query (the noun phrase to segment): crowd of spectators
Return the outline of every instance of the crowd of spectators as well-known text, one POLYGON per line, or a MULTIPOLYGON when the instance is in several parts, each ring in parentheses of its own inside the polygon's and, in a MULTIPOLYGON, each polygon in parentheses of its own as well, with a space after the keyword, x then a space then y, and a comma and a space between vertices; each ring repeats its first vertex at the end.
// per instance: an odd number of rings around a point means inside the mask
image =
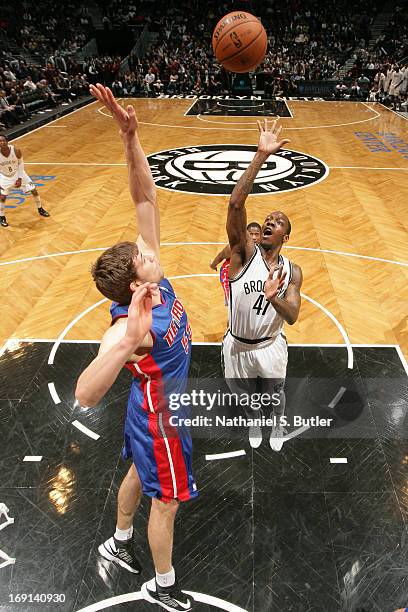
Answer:
POLYGON ((12 57, 6 54, 0 55, 0 123, 0 127, 7 127, 26 120, 30 114, 40 107, 54 107, 63 102, 72 102, 82 96, 89 95, 89 84, 99 82, 111 86, 118 78, 122 59, 118 56, 105 56, 91 57, 79 62, 68 56, 64 57, 56 52, 49 57, 45 65, 30 64, 20 58, 12 57))
MULTIPOLYGON (((401 7, 397 5, 391 18, 385 29, 377 39, 371 49, 357 48, 351 57, 356 61, 347 76, 353 83, 353 96, 371 101, 379 101, 399 110, 407 106, 408 82, 408 12, 401 7), (362 82, 356 80, 356 75, 365 75, 360 78, 362 82)), ((342 82, 337 85, 342 97, 350 97, 350 88, 342 82)))
POLYGON ((28 64, 25 60, 4 56, 0 60, 0 128, 7 128, 26 121, 32 113, 41 108, 52 108, 63 102, 70 102, 88 93, 89 84, 85 75, 81 73, 80 67, 68 59, 67 72, 60 70, 54 61, 49 61, 44 67, 28 64))
POLYGON ((397 6, 388 26, 369 51, 370 30, 381 0, 327 0, 324 4, 316 0, 251 0, 220 5, 213 0, 208 0, 204 8, 200 0, 190 0, 188 13, 186 7, 175 0, 143 0, 126 4, 119 0, 97 0, 104 18, 104 27, 148 25, 150 32, 157 32, 157 39, 142 59, 133 54, 129 57, 126 71, 121 70, 121 57, 108 55, 88 58, 78 63, 74 56, 92 33, 92 24, 88 9, 81 6, 80 0, 71 0, 57 5, 54 0, 44 0, 36 5, 30 0, 24 0, 8 13, 0 12, 0 26, 33 58, 42 58, 30 63, 21 58, 0 55, 0 122, 7 126, 25 120, 36 99, 52 106, 87 93, 89 84, 99 81, 111 86, 116 96, 156 96, 162 94, 217 94, 230 88, 231 78, 216 61, 211 46, 212 31, 220 16, 232 10, 246 10, 260 16, 268 35, 268 51, 257 72, 264 72, 265 91, 268 96, 296 95, 302 81, 338 80, 334 88, 336 98, 377 100, 399 106, 406 100, 408 70, 406 60, 408 53, 408 13, 397 6), (355 65, 343 81, 340 69, 349 57, 355 58, 355 65))
MULTIPOLYGON (((188 12, 179 4, 168 0, 165 4, 159 0, 150 16, 149 28, 159 33, 158 43, 150 48, 145 60, 135 62, 128 72, 115 82, 115 90, 118 95, 140 95, 217 93, 228 86, 228 76, 216 62, 211 46, 211 37, 213 29, 220 16, 232 10, 246 9, 260 17, 268 33, 268 53, 258 70, 268 74, 267 84, 270 93, 296 94, 298 81, 335 79, 339 77, 341 67, 356 47, 367 48, 370 36, 370 27, 376 13, 378 0, 328 0, 324 4, 315 0, 272 0, 267 3, 256 0, 233 4, 226 2, 221 6, 213 0, 207 1, 205 11, 201 2, 191 0, 188 12)), ((107 4, 115 9, 118 0, 114 0, 107 4)))
POLYGON ((108 30, 116 27, 131 26, 140 26, 144 24, 148 18, 148 15, 151 14, 152 6, 151 2, 147 7, 143 6, 143 2, 135 2, 125 3, 121 0, 99 0, 98 4, 102 12, 103 16, 102 20, 104 29, 108 30))
POLYGON ((57 48, 59 56, 72 56, 79 50, 92 35, 93 30, 92 21, 87 8, 80 5, 82 0, 70 0, 62 2, 55 2, 55 0, 41 0, 41 2, 34 2, 34 0, 25 0, 21 2, 2 4, 0 12, 1 27, 8 37, 15 42, 23 54, 28 54, 36 61, 54 53, 57 48))

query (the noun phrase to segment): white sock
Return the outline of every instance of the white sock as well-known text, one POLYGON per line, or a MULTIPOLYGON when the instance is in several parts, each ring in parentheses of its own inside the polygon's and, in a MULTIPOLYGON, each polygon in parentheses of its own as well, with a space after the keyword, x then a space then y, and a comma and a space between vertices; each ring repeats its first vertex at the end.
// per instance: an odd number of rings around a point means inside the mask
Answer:
POLYGON ((175 571, 173 567, 172 568, 169 572, 168 572, 164 574, 161 574, 156 571, 156 578, 157 584, 161 587, 169 587, 174 585, 175 583, 175 571))
POLYGON ((38 209, 42 207, 41 199, 39 195, 33 195, 34 200, 38 209))
POLYGON ((116 540, 121 541, 126 541, 132 538, 133 532, 133 525, 131 525, 129 529, 122 530, 117 527, 114 536, 116 540))
POLYGON ((4 209, 5 203, 2 201, 0 201, 0 216, 4 216, 4 209))

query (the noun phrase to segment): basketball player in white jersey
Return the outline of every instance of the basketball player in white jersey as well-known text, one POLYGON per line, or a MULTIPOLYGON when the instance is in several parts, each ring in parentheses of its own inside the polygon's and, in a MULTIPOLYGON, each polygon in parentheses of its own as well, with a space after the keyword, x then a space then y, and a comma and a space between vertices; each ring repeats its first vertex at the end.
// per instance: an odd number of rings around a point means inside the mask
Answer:
MULTIPOLYGON (((246 229, 247 221, 245 202, 259 171, 270 155, 280 150, 287 140, 279 140, 280 130, 276 121, 270 129, 266 118, 264 123, 257 122, 260 134, 257 153, 235 186, 230 198, 227 221, 227 230, 231 252, 229 275, 230 296, 228 329, 223 342, 223 355, 226 378, 231 387, 242 387, 242 380, 246 378, 247 388, 258 378, 262 379, 263 392, 280 393, 279 404, 274 407, 276 426, 272 428, 270 442, 272 449, 277 451, 282 448, 284 431, 282 426, 284 405, 283 385, 286 376, 287 358, 287 344, 283 332, 284 321, 291 325, 298 319, 301 301, 300 294, 302 275, 301 268, 280 254, 282 246, 289 240, 291 226, 288 217, 280 211, 271 212, 266 218, 262 227, 260 246, 254 244, 246 229)), ((253 447, 260 446, 262 439, 261 428, 250 428, 250 442, 253 447)), ((261 416, 254 413, 250 417, 261 416)))
POLYGON ((6 136, 0 136, 0 225, 4 227, 8 226, 4 212, 5 201, 11 190, 20 188, 26 193, 30 193, 33 195, 39 214, 44 217, 50 217, 49 213, 43 208, 39 194, 33 182, 24 170, 24 164, 21 150, 9 144, 6 136))

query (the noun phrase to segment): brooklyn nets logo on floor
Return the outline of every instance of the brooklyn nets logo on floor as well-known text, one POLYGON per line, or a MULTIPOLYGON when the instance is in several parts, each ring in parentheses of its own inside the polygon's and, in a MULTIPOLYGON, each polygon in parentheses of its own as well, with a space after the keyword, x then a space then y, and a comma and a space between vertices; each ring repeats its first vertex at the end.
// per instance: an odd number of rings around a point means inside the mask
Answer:
MULTIPOLYGON (((195 147, 180 148, 163 151, 149 155, 148 160, 155 183, 159 187, 175 191, 211 195, 229 195, 251 161, 257 149, 255 145, 203 145, 195 147)), ((290 150, 282 150, 267 159, 255 179, 252 194, 265 194, 293 190, 313 185, 324 179, 329 173, 328 167, 319 159, 303 153, 290 150)))

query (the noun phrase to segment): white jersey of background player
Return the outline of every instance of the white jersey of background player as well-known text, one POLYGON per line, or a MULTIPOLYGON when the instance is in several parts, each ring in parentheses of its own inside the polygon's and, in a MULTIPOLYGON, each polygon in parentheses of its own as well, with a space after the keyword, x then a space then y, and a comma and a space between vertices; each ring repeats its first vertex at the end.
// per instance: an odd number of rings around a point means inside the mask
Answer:
MULTIPOLYGON (((248 235, 245 202, 259 171, 270 155, 280 150, 287 140, 278 141, 281 128, 276 128, 276 120, 270 129, 266 118, 264 124, 258 123, 260 134, 257 152, 232 192, 229 203, 227 222, 227 230, 231 252, 231 259, 229 271, 230 284, 229 327, 223 341, 223 354, 225 374, 228 383, 234 391, 246 384, 241 381, 262 378, 263 391, 271 392, 278 390, 281 394, 280 405, 273 407, 278 425, 272 429, 270 440, 272 450, 281 450, 283 442, 283 428, 279 416, 283 416, 284 404, 283 383, 286 375, 287 359, 287 343, 282 333, 283 323, 295 324, 300 308, 300 289, 302 282, 302 270, 280 254, 282 245, 288 241, 291 228, 289 220, 285 214, 279 211, 270 213, 262 225, 260 246, 256 246, 248 235)), ((261 428, 250 428, 250 442, 253 447, 258 447, 262 440, 261 428)))
POLYGON ((6 136, 0 136, 0 225, 4 227, 8 226, 4 212, 4 207, 7 195, 14 189, 21 189, 26 193, 30 193, 33 195, 39 214, 45 217, 49 217, 49 213, 42 207, 41 199, 35 186, 31 179, 24 170, 24 164, 21 150, 9 144, 6 136))

